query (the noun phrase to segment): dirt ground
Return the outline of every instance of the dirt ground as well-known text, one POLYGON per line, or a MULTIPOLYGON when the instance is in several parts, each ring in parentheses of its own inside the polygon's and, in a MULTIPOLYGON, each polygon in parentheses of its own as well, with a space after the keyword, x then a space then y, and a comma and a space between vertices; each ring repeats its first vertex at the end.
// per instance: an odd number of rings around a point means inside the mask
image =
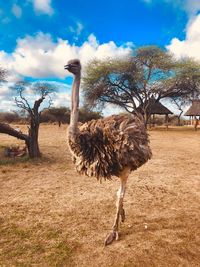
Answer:
MULTIPOLYGON (((0 174, 0 267, 7 266, 76 267, 133 267, 137 266, 146 267, 200 266, 200 131, 195 132, 191 129, 182 129, 156 130, 150 131, 150 135, 153 158, 145 165, 130 175, 125 199, 126 221, 120 226, 120 240, 107 247, 103 246, 105 237, 109 233, 114 219, 115 209, 116 192, 119 186, 119 182, 116 177, 111 181, 106 181, 101 184, 93 178, 78 176, 71 161, 66 142, 66 126, 60 128, 56 125, 42 125, 40 132, 40 144, 43 155, 42 160, 32 161, 25 159, 18 163, 1 161, 0 174)), ((0 138, 0 146, 24 143, 1 133, 0 138)))

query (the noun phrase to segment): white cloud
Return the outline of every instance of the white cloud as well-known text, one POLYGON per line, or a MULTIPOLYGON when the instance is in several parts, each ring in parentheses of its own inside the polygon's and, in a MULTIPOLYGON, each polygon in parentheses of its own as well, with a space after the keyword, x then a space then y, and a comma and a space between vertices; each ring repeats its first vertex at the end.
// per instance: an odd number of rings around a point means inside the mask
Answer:
POLYGON ((78 21, 76 21, 75 24, 75 26, 69 26, 69 31, 74 34, 75 34, 75 37, 79 36, 84 28, 84 27, 82 23, 78 21))
POLYGON ((2 84, 0 87, 0 112, 3 111, 11 111, 15 109, 15 105, 13 97, 13 91, 9 88, 14 84, 10 82, 8 83, 2 84))
POLYGON ((20 18, 22 14, 22 10, 20 6, 16 4, 13 4, 12 8, 11 12, 12 10, 12 13, 16 16, 14 17, 20 18))
MULTIPOLYGON (((55 92, 51 94, 52 104, 52 106, 56 107, 65 106, 70 107, 71 103, 71 86, 65 83, 52 81, 48 82, 48 81, 43 80, 40 82, 48 83, 53 87, 55 88, 55 92)), ((15 85, 12 81, 7 83, 1 84, 0 89, 0 112, 3 111, 11 111, 16 110, 18 109, 15 103, 16 92, 14 88, 13 89, 11 88, 15 85)), ((41 96, 34 92, 32 87, 28 87, 25 91, 24 95, 30 106, 33 106, 35 100, 39 98, 41 96)), ((41 110, 49 105, 49 98, 47 97, 45 101, 41 104, 40 110, 41 110)))
POLYGON ((12 54, 9 54, 4 51, 0 51, 0 63, 1 61, 0 67, 7 70, 8 72, 8 76, 7 74, 6 80, 9 82, 16 82, 22 79, 22 76, 16 72, 14 68, 13 67, 13 63, 14 65, 12 54))
POLYGON ((39 33, 35 36, 27 36, 22 39, 18 39, 16 49, 10 54, 0 50, 0 61, 3 68, 4 66, 14 74, 18 76, 24 76, 36 78, 45 78, 50 77, 63 78, 70 74, 64 70, 64 66, 67 62, 69 60, 73 58, 78 58, 81 60, 83 67, 90 60, 94 58, 103 59, 110 57, 116 57, 125 56, 130 53, 132 43, 128 43, 123 46, 118 46, 112 41, 106 43, 100 44, 92 33, 88 38, 88 40, 84 42, 81 46, 71 45, 67 40, 59 39, 55 42, 52 39, 50 34, 39 33))
MULTIPOLYGON (((112 41, 100 44, 92 33, 82 45, 78 46, 70 43, 66 40, 60 39, 53 41, 50 34, 39 33, 35 36, 27 36, 22 39, 18 39, 16 49, 11 53, 7 53, 4 51, 0 51, 0 57, 1 67, 5 68, 9 71, 10 75, 8 78, 9 83, 18 81, 25 77, 40 78, 64 78, 70 75, 64 68, 64 65, 71 59, 76 58, 80 59, 84 70, 85 63, 94 58, 103 59, 110 57, 123 57, 128 55, 131 51, 132 43, 127 43, 122 46, 118 46, 112 41)), ((63 83, 56 84, 56 86, 63 89, 62 92, 57 92, 54 98, 54 106, 70 106, 70 86, 63 83)), ((11 95, 7 94, 4 87, 0 87, 0 109, 4 109, 8 110, 11 106, 14 107, 14 103, 11 95)))
POLYGON ((33 1, 34 9, 38 12, 50 15, 52 15, 54 12, 53 8, 51 6, 51 0, 31 0, 33 1))
POLYGON ((191 15, 195 15, 200 9, 200 1, 198 0, 185 0, 184 3, 184 7, 187 12, 191 15))
POLYGON ((71 106, 71 93, 69 92, 63 92, 61 93, 56 93, 55 96, 53 103, 53 106, 56 107, 66 106, 69 107, 71 106))
POLYGON ((184 39, 182 41, 177 38, 173 38, 170 44, 167 46, 166 47, 171 53, 175 55, 176 58, 189 57, 191 57, 197 60, 200 60, 200 54, 199 50, 200 46, 200 15, 197 15, 189 24, 187 28, 185 41, 184 39))
POLYGON ((115 114, 117 114, 125 112, 125 110, 115 105, 111 104, 106 104, 105 107, 102 112, 104 116, 109 116, 115 114))
POLYGON ((11 96, 11 90, 10 92, 9 86, 13 85, 11 83, 9 84, 6 83, 6 84, 1 85, 0 90, 0 100, 2 100, 5 96, 5 98, 9 97, 10 94, 11 96))
POLYGON ((200 1, 198 0, 160 0, 141 0, 144 2, 148 4, 156 4, 162 2, 169 4, 170 4, 175 8, 179 8, 183 10, 190 16, 192 16, 196 15, 199 10, 200 12, 200 1))

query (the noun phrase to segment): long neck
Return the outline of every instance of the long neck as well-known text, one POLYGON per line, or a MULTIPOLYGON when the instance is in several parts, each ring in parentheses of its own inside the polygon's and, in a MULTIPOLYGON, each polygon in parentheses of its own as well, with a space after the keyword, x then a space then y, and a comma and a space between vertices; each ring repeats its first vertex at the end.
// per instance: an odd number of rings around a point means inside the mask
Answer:
POLYGON ((75 136, 77 132, 78 119, 79 111, 79 91, 81 75, 79 72, 77 75, 76 73, 74 80, 72 88, 71 108, 71 114, 70 118, 69 133, 74 136, 75 136))

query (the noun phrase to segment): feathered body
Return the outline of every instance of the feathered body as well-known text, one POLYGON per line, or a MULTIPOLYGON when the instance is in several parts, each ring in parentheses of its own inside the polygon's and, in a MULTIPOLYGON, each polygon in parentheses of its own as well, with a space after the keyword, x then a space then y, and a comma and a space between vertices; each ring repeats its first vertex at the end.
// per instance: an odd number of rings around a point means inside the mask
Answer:
POLYGON ((69 135, 68 141, 69 147, 71 151, 76 168, 79 173, 89 176, 93 176, 99 179, 109 179, 113 176, 120 176, 120 174, 127 166, 131 171, 135 170, 151 158, 151 149, 150 151, 148 136, 143 122, 141 118, 135 115, 130 116, 126 115, 114 115, 103 119, 92 120, 80 126, 77 131, 75 136, 71 139, 69 135))

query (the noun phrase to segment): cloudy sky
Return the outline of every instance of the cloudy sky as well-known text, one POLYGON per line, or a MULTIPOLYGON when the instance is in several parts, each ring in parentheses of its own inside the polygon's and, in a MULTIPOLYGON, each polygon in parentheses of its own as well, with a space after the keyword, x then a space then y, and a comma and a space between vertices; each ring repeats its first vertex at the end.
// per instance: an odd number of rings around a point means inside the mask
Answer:
MULTIPOLYGON (((0 0, 0 66, 7 69, 10 74, 8 78, 8 85, 19 80, 29 80, 33 81, 44 80, 57 84, 59 90, 54 99, 54 106, 69 105, 70 99, 70 86, 72 79, 63 67, 70 58, 80 58, 84 65, 89 60, 95 57, 100 58, 123 56, 127 54, 132 47, 155 44, 172 52, 175 57, 190 56, 200 61, 200 0, 129 0, 117 1, 119 0, 100 1, 78 0, 74 1, 58 0, 10 0, 8 1, 0 0)), ((0 86, 0 111, 5 110, 14 110, 13 96, 6 85, 0 86)))

